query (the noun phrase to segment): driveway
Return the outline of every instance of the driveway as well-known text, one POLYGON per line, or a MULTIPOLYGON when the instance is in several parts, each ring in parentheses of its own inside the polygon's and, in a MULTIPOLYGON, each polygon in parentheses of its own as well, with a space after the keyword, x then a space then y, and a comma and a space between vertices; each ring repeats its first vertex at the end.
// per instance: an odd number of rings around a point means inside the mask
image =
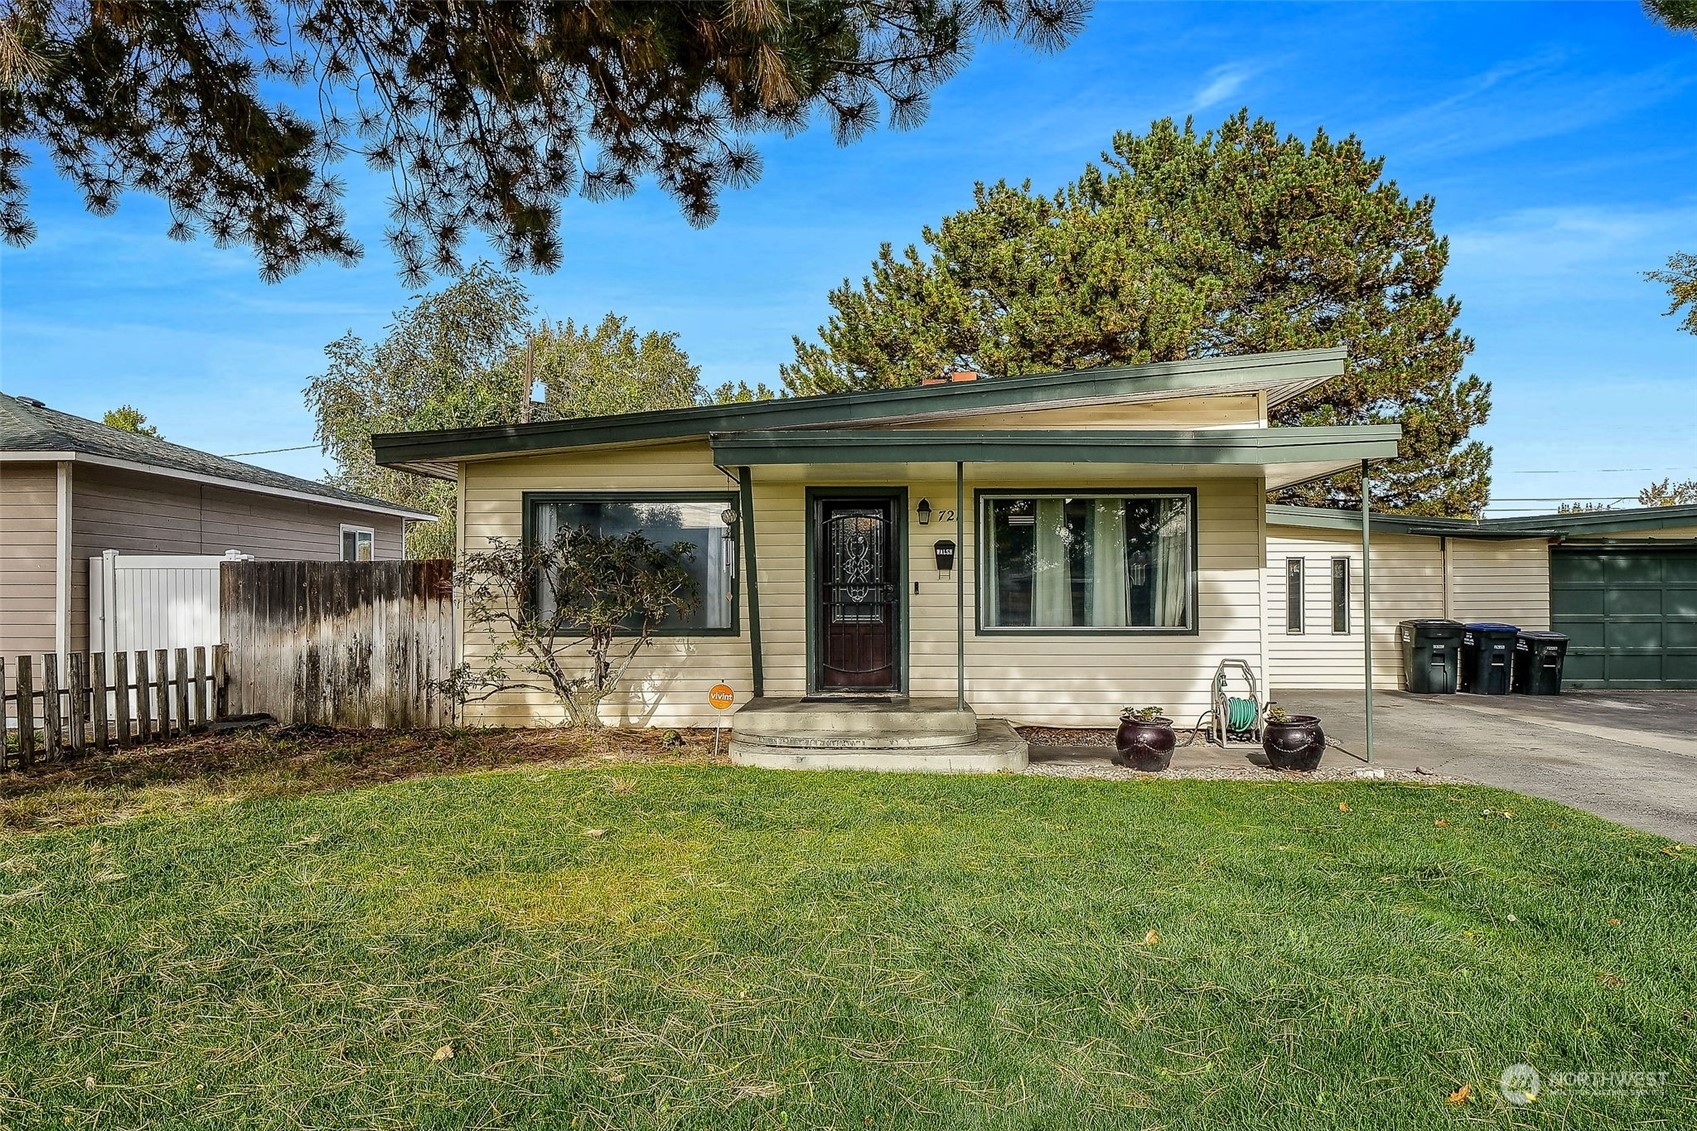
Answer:
MULTIPOLYGON (((1634 827, 1697 844, 1697 691, 1639 692, 1578 691, 1556 697, 1506 696, 1421 696, 1381 691, 1374 695, 1374 763, 1393 768, 1423 768, 1558 801, 1634 827)), ((1285 691, 1272 696, 1286 711, 1319 714, 1332 747, 1358 755, 1365 750, 1364 711, 1360 692, 1285 691)))

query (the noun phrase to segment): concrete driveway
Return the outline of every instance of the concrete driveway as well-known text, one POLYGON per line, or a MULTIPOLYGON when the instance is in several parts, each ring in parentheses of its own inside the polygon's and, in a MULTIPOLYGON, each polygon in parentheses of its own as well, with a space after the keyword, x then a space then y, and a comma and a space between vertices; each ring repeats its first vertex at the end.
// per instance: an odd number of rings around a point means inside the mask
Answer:
MULTIPOLYGON (((1556 697, 1451 695, 1423 696, 1375 692, 1375 763, 1391 768, 1421 768, 1558 801, 1637 828, 1697 844, 1697 691, 1639 692, 1571 691, 1556 697)), ((1360 692, 1284 691, 1271 697, 1288 711, 1320 715, 1331 747, 1359 755, 1365 748, 1364 711, 1360 692)))

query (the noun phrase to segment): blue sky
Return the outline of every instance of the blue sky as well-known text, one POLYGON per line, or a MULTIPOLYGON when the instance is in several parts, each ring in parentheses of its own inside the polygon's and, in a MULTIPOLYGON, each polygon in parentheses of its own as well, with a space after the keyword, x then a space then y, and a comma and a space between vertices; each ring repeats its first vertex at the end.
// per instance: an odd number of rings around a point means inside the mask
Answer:
MULTIPOLYGON (((1292 133, 1357 134, 1407 194, 1435 196, 1438 228, 1453 241, 1447 287, 1462 300, 1462 328, 1478 342, 1469 368, 1494 384, 1495 412, 1481 435, 1496 451, 1493 513, 1554 509, 1537 499, 1629 495, 1652 477, 1697 478, 1697 337, 1677 331, 1662 291, 1640 277, 1677 249, 1697 252, 1697 40, 1650 25, 1636 4, 1180 5, 1101 3, 1082 37, 1058 57, 992 44, 936 96, 928 123, 838 149, 825 131, 761 139, 765 175, 752 189, 726 194, 717 224, 693 230, 665 195, 648 188, 625 202, 570 204, 562 269, 525 280, 541 313, 588 320, 614 309, 644 329, 676 330, 710 386, 729 378, 776 383, 776 368, 827 315, 826 292, 846 276, 858 279, 882 241, 914 242, 923 226, 969 203, 974 181, 1027 180, 1047 191, 1074 177, 1118 129, 1140 130, 1158 116, 1194 114, 1207 126, 1245 105, 1292 133)), ((176 441, 224 454, 309 443, 314 425, 300 397, 328 342, 349 330, 374 338, 408 296, 382 243, 386 184, 347 164, 350 219, 368 254, 357 269, 319 266, 267 287, 245 251, 167 241, 163 208, 145 196, 129 195, 115 218, 97 219, 39 163, 31 171, 33 213, 42 233, 30 248, 0 251, 0 387, 87 416, 130 401, 176 441)), ((324 462, 314 451, 255 457, 254 462, 316 477, 324 462)))

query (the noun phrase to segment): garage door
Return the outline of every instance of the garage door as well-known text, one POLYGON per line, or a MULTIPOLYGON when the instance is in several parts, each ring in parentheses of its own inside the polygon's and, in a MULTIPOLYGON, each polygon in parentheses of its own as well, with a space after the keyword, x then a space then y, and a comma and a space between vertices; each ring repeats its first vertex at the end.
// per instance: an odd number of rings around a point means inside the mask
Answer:
POLYGON ((1553 547, 1551 565, 1551 612, 1553 629, 1571 637, 1563 680, 1568 686, 1599 688, 1697 688, 1697 547, 1629 547, 1583 548, 1553 547))

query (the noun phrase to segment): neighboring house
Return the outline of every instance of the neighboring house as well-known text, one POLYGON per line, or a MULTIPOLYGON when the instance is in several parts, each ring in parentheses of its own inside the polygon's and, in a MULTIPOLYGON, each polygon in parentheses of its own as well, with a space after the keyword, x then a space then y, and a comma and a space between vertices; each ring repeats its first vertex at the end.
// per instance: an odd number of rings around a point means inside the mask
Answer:
POLYGON ((259 559, 401 558, 404 522, 433 516, 368 497, 104 425, 46 407, 38 400, 0 394, 0 656, 89 650, 89 560, 113 549, 124 555, 222 555, 231 549, 259 559))
MULTIPOLYGON (((1373 515, 1370 524, 1373 572, 1374 685, 1385 689, 1399 686, 1402 666, 1396 633, 1398 620, 1427 617, 1506 622, 1528 629, 1554 629, 1571 637, 1563 682, 1569 687, 1633 689, 1697 688, 1697 506, 1675 506, 1468 521, 1373 515)), ((1363 646, 1360 621, 1361 525, 1359 513, 1310 508, 1268 507, 1270 675, 1280 689, 1356 689, 1363 685, 1363 646)))
MULTIPOLYGON (((1263 678, 1269 669, 1266 490, 1338 473, 1396 454, 1399 425, 1269 428, 1270 411, 1344 373, 1343 350, 1319 350, 998 379, 965 375, 918 387, 499 427, 375 436, 379 463, 459 482, 461 551, 483 549, 491 538, 543 538, 563 524, 590 524, 607 533, 642 528, 659 541, 691 540, 704 601, 687 623, 660 637, 632 669, 624 695, 609 704, 606 722, 677 725, 714 722, 707 689, 724 680, 739 698, 936 698, 1019 724, 1112 726, 1123 704, 1160 704, 1173 718, 1191 720, 1208 706, 1216 663, 1240 658, 1263 678)), ((542 697, 512 692, 468 708, 469 721, 511 725, 559 721, 559 710, 542 697)), ((485 655, 495 641, 468 624, 460 634, 467 659, 485 655)))

